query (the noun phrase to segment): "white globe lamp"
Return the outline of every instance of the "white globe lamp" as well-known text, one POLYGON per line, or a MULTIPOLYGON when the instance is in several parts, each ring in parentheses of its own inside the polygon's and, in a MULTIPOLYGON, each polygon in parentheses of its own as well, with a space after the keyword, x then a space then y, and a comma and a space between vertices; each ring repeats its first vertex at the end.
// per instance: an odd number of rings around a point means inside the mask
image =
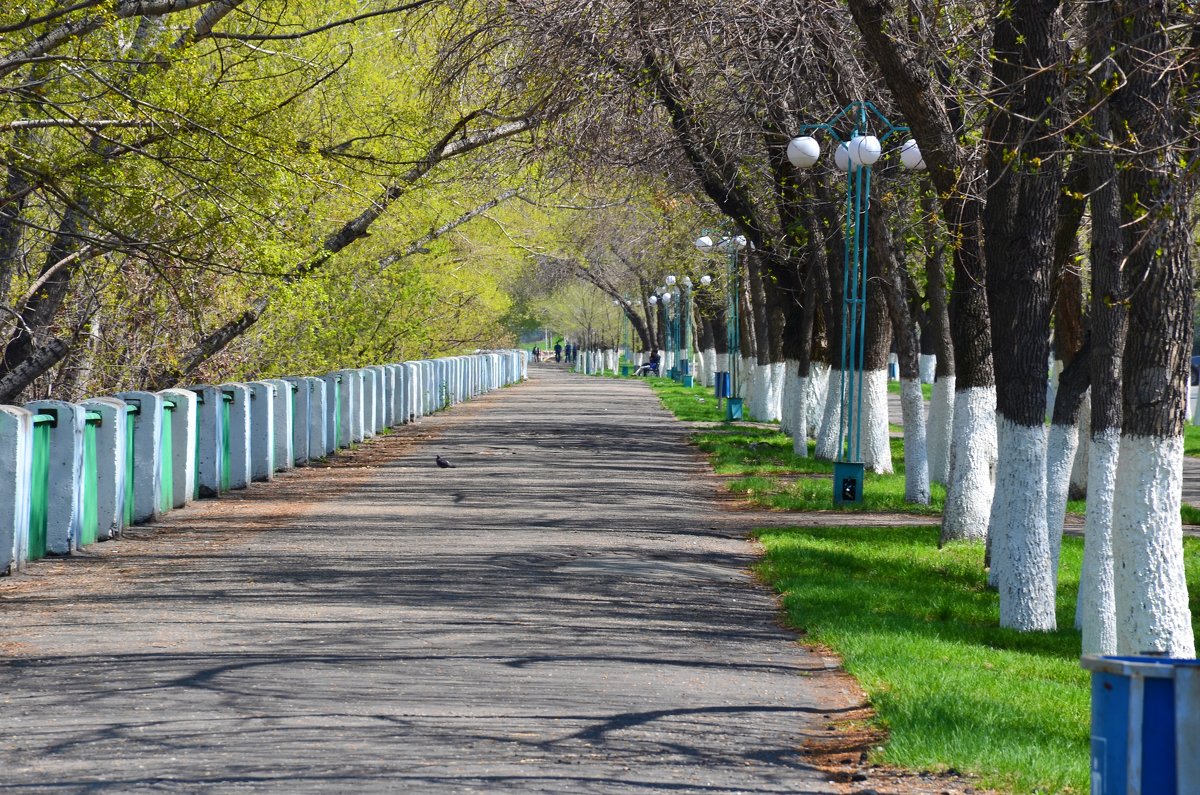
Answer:
POLYGON ((870 166, 879 160, 882 153, 882 146, 878 138, 872 135, 855 137, 852 141, 849 153, 853 161, 858 165, 870 166))
POLYGON ((703 253, 708 253, 713 249, 714 245, 712 238, 707 235, 705 235, 697 238, 694 242, 695 247, 703 253))
POLYGON ((665 304, 669 304, 672 297, 670 293, 664 293, 661 297, 661 301, 665 304))
POLYGON ((901 147, 900 156, 902 164, 908 170, 922 171, 926 169, 926 165, 917 143, 914 139, 907 139, 901 147))
POLYGON ((701 277, 700 282, 702 286, 707 286, 712 282, 712 277, 706 274, 701 277))
POLYGON ((794 167, 805 169, 812 167, 818 160, 820 156, 820 147, 816 139, 810 136, 801 136, 791 140, 787 147, 787 155, 789 160, 794 167))
POLYGON ((837 169, 843 172, 848 172, 850 168, 850 161, 847 143, 840 143, 835 150, 834 155, 834 159, 837 169))
POLYGON ((656 295, 652 295, 648 297, 649 304, 654 305, 658 304, 658 299, 656 295))
POLYGON ((672 275, 667 275, 665 279, 665 284, 668 286, 673 286, 676 282, 676 276, 672 275))

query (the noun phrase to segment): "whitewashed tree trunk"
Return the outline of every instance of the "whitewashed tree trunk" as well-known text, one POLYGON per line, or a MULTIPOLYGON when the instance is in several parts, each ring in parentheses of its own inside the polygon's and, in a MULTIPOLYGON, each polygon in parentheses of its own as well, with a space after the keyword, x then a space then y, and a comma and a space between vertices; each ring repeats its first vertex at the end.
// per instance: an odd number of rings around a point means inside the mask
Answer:
POLYGON ((704 380, 703 382, 706 387, 711 387, 715 386, 715 374, 718 369, 717 364, 717 354, 714 348, 706 348, 700 355, 704 363, 704 380))
POLYGON ((799 363, 794 360, 785 360, 780 400, 780 431, 789 436, 793 435, 796 426, 795 407, 800 404, 800 399, 796 392, 800 384, 798 372, 799 363))
POLYGON ((770 386, 769 375, 769 366, 756 363, 752 364, 753 400, 749 410, 754 420, 764 422, 768 420, 768 405, 770 386))
POLYGON ((1117 654, 1112 534, 1113 502, 1121 435, 1115 428, 1103 431, 1090 441, 1088 481, 1094 485, 1086 505, 1084 553, 1077 604, 1076 624, 1082 631, 1082 654, 1117 654))
POLYGON ((808 425, 810 437, 815 439, 821 425, 827 398, 830 366, 822 362, 815 362, 811 365, 808 381, 808 389, 805 400, 806 410, 806 420, 808 425))
POLYGON ((920 354, 919 359, 920 379, 921 383, 932 384, 936 383, 936 355, 930 354, 920 354))
MULTIPOLYGON (((782 422, 783 418, 783 394, 788 372, 786 362, 775 362, 768 365, 769 383, 768 399, 766 408, 767 412, 767 419, 782 422)), ((792 363, 793 369, 798 365, 792 363)))
POLYGON ((1046 525, 1046 461, 1047 439, 1045 426, 1024 426, 1000 416, 997 421, 998 466, 996 474, 995 499, 992 508, 992 565, 996 572, 1000 600, 1000 626, 1025 631, 1051 631, 1056 627, 1054 590, 1046 525))
POLYGON ((930 481, 944 484, 949 484, 950 454, 955 397, 955 375, 949 375, 937 380, 933 384, 927 424, 927 431, 930 481))
POLYGON ((809 426, 808 422, 809 410, 808 402, 810 398, 810 377, 797 377, 797 384, 794 390, 795 402, 793 409, 793 419, 794 423, 792 433, 794 454, 803 457, 808 457, 808 440, 809 426))
POLYGON ((901 397, 904 437, 905 469, 905 502, 917 504, 928 504, 930 500, 930 486, 927 454, 923 396, 920 381, 901 380, 901 397))
POLYGON ((1052 579, 1057 588, 1060 557, 1071 470, 1075 459, 1079 436, 1077 426, 1055 423, 1050 426, 1047 446, 1046 469, 1046 486, 1047 492, 1046 517, 1052 579))
POLYGON ((740 368, 739 375, 740 377, 744 411, 748 416, 753 414, 752 408, 754 404, 755 396, 755 392, 754 371, 757 364, 753 358, 741 357, 739 366, 740 368))
POLYGON ((862 383, 861 454, 865 469, 880 474, 888 474, 893 472, 889 430, 887 382, 888 378, 886 369, 863 371, 862 383))
POLYGON ((1069 497, 1075 499, 1084 499, 1087 495, 1088 474, 1090 469, 1088 458, 1091 446, 1089 442, 1091 423, 1091 396, 1090 391, 1084 398, 1081 406, 1078 430, 1077 454, 1071 471, 1069 487, 1069 497))
POLYGON ((950 475, 944 513, 941 540, 982 540, 986 537, 994 488, 994 471, 997 447, 995 404, 995 387, 989 386, 956 390, 950 457, 950 475))
POLYGON ((1194 658, 1195 646, 1184 571, 1180 509, 1181 504, 1183 437, 1147 437, 1122 434, 1113 499, 1113 548, 1117 654, 1163 653, 1176 658, 1194 658))
POLYGON ((830 368, 827 384, 826 395, 822 417, 816 440, 815 457, 822 460, 833 460, 837 458, 840 431, 841 415, 841 370, 834 368, 830 368))

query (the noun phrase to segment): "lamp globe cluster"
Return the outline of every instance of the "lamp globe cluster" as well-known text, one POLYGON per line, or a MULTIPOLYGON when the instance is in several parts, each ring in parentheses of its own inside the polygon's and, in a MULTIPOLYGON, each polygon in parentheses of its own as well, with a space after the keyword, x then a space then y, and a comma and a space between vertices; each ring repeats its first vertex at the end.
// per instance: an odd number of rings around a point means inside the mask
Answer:
MULTIPOLYGON (((839 142, 834 151, 835 166, 842 172, 861 166, 870 166, 876 163, 882 155, 882 143, 875 135, 856 135, 848 142, 839 142)), ((791 140, 787 147, 787 156, 792 165, 801 169, 811 168, 819 161, 821 153, 820 143, 813 136, 799 136, 791 140)), ((902 165, 908 170, 925 170, 925 164, 916 141, 909 138, 900 148, 900 157, 902 165)), ((706 237, 700 240, 708 240, 711 248, 712 240, 706 237)))

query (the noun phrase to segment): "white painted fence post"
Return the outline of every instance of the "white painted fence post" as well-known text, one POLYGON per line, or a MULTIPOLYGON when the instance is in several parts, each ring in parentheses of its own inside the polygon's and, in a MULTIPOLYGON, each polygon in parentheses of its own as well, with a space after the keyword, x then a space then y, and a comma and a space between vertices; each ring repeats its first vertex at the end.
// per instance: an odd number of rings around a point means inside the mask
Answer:
POLYGON ((367 368, 374 376, 375 383, 374 402, 374 413, 373 433, 377 434, 390 426, 388 419, 389 394, 388 375, 387 369, 379 365, 373 365, 367 368))
POLYGON ((313 408, 313 380, 303 377, 290 377, 285 379, 292 391, 291 442, 291 462, 294 467, 308 462, 311 425, 310 413, 313 408))
POLYGON ((334 372, 321 377, 326 386, 326 455, 331 454, 343 446, 342 438, 348 439, 348 425, 344 418, 348 415, 348 403, 346 399, 344 380, 340 372, 334 372))
POLYGON ((195 494, 200 497, 211 498, 219 496, 223 489, 225 437, 224 424, 226 393, 219 387, 211 385, 198 385, 190 388, 197 398, 198 446, 196 481, 197 485, 195 494))
POLYGON ((126 403, 116 398, 101 397, 87 400, 81 403, 85 410, 99 414, 102 420, 96 430, 97 522, 97 540, 109 540, 119 536, 124 523, 127 451, 126 446, 126 403))
POLYGON ((250 387, 242 383, 227 383, 220 386, 226 396, 230 398, 228 409, 229 413, 228 436, 227 442, 229 450, 229 471, 227 477, 229 489, 243 489, 248 486, 251 478, 250 411, 250 387))
POLYGON ((155 520, 163 516, 162 499, 161 455, 163 398, 156 393, 142 391, 121 392, 114 396, 133 407, 133 503, 131 519, 134 524, 155 520))
POLYGON ((56 418, 50 430, 49 457, 49 470, 46 530, 46 552, 53 555, 66 555, 80 548, 83 514, 84 490, 84 435, 85 411, 82 406, 55 400, 41 400, 28 403, 24 406, 35 414, 50 414, 56 418))
POLYGON ((30 477, 33 425, 31 411, 15 406, 0 406, 0 573, 8 574, 22 567, 26 556, 25 551, 29 531, 30 509, 30 477))
POLYGON ((275 389, 273 411, 273 471, 281 471, 291 469, 294 464, 295 454, 293 442, 293 427, 295 423, 293 408, 298 387, 294 382, 286 379, 266 379, 265 383, 271 384, 275 389))
POLYGON ((329 396, 328 385, 324 378, 318 377, 310 377, 305 379, 309 384, 308 445, 308 460, 324 458, 329 450, 327 419, 329 396))
POLYGON ((276 388, 272 383, 258 381, 248 383, 250 394, 250 472, 251 480, 257 482, 265 482, 273 479, 274 469, 274 413, 276 388))
POLYGON ((362 379, 362 435, 364 439, 374 437, 376 433, 376 420, 378 381, 378 375, 371 366, 358 369, 362 379))
POLYGON ((196 470, 198 397, 194 391, 182 389, 167 389, 160 392, 163 397, 174 401, 175 407, 171 413, 172 459, 171 465, 173 493, 170 497, 172 508, 182 508, 194 498, 196 487, 196 470))

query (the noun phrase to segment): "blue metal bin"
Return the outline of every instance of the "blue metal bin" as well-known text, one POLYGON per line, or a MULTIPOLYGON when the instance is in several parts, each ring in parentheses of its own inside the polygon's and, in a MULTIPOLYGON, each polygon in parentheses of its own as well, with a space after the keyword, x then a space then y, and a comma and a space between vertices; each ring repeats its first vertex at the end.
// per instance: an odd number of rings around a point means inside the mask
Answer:
POLYGON ((1092 672, 1091 795, 1193 795, 1200 792, 1200 660, 1133 656, 1084 656, 1081 661, 1082 667, 1092 672))

